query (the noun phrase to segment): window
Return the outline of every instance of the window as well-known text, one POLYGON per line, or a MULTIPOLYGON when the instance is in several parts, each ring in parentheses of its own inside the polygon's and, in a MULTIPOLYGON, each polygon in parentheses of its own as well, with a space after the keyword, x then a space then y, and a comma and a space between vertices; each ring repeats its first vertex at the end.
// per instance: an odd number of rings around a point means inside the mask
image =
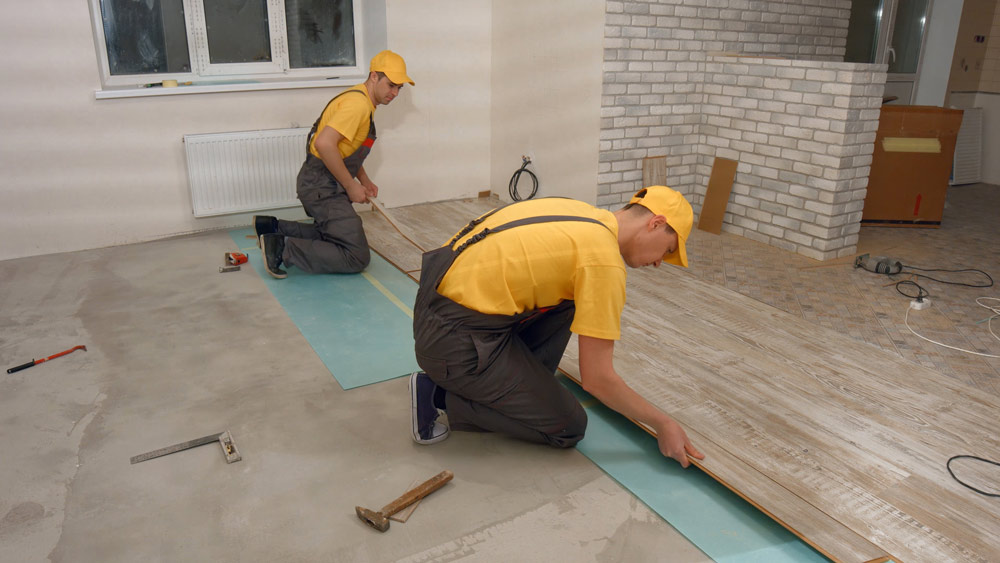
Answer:
POLYGON ((174 79, 181 83, 298 80, 321 79, 364 74, 368 67, 362 55, 361 0, 91 0, 103 82, 106 88, 127 88, 174 79))

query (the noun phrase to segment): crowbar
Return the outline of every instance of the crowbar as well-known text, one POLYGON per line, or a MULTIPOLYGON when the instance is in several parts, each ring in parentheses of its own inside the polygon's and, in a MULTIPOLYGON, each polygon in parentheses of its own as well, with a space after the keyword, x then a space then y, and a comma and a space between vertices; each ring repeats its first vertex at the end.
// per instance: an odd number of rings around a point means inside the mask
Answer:
POLYGON ((41 363, 70 353, 77 350, 82 350, 87 351, 86 346, 82 345, 78 345, 70 349, 53 355, 43 359, 34 360, 6 370, 8 374, 10 374, 33 366, 41 363))

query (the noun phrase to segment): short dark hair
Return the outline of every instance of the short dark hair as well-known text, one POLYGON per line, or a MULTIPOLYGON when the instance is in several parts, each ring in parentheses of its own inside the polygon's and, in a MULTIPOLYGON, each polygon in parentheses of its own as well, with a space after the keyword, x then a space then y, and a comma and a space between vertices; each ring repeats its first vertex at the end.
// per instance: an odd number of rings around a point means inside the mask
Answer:
MULTIPOLYGON (((632 202, 627 204, 621 208, 624 211, 629 211, 634 208, 638 208, 639 212, 643 212, 643 215, 654 214, 654 212, 641 204, 640 202, 632 202)), ((665 222, 665 226, 668 233, 676 232, 670 224, 665 222)))

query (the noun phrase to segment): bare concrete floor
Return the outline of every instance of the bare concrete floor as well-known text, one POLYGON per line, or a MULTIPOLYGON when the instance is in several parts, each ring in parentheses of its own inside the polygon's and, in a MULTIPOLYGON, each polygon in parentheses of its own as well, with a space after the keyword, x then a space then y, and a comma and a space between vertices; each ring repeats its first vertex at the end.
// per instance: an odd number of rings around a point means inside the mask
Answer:
POLYGON ((136 245, 0 262, 0 365, 6 368, 84 343, 88 349, 0 378, 0 561, 454 561, 708 561, 701 552, 575 450, 561 451, 495 436, 458 433, 435 447, 416 446, 409 437, 407 382, 404 378, 343 392, 252 269, 222 275, 216 271, 224 252, 234 249, 228 233, 218 232, 136 245), (414 480, 428 478, 445 468, 455 472, 454 481, 424 501, 410 520, 380 535, 354 516, 354 505, 379 508, 403 492, 414 480), (227 466, 218 446, 209 445, 132 466, 130 456, 228 429, 233 433, 244 460, 227 466))

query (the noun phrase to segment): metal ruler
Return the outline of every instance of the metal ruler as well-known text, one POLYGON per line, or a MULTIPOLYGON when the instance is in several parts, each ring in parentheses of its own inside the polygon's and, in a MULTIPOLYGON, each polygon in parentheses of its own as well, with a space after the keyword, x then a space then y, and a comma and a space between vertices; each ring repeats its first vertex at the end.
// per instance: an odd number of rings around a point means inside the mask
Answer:
POLYGON ((228 429, 226 432, 211 435, 185 442, 159 449, 135 456, 130 459, 132 465, 141 462, 218 441, 222 447, 227 463, 231 463, 242 460, 238 450, 228 429))

